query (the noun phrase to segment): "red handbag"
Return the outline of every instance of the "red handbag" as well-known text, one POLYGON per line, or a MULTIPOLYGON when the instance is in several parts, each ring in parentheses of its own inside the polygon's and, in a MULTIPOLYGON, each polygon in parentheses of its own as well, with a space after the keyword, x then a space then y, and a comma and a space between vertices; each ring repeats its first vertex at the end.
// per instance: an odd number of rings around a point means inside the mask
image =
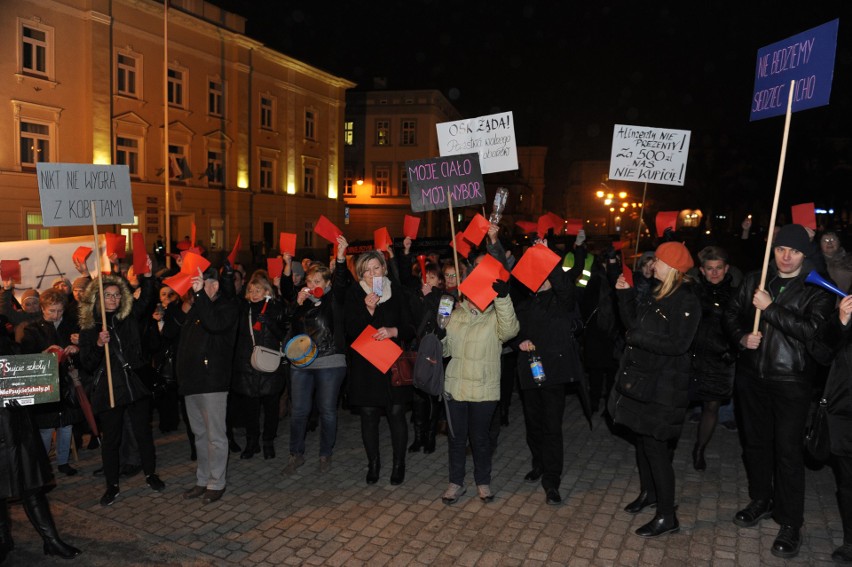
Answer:
POLYGON ((412 351, 404 350, 397 360, 393 364, 390 369, 391 375, 391 383, 393 387, 409 386, 413 386, 413 369, 417 356, 417 351, 412 351))

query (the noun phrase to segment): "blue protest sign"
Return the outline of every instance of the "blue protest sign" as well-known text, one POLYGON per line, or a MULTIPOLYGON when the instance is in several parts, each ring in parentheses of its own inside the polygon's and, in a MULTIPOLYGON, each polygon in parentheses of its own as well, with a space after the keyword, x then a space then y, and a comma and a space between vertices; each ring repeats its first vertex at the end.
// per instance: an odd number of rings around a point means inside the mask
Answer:
POLYGON ((839 23, 839 18, 758 50, 754 91, 749 119, 753 121, 785 114, 791 80, 795 81, 792 108, 793 112, 829 104, 839 23))

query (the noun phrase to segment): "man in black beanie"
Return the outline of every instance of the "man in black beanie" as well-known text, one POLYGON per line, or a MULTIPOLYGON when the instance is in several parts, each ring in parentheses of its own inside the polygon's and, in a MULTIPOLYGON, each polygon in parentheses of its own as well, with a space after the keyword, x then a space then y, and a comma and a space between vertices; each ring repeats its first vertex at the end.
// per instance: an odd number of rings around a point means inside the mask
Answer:
POLYGON ((804 426, 810 406, 811 382, 818 365, 810 349, 819 327, 834 310, 835 298, 820 287, 805 284, 805 278, 812 268, 808 255, 812 249, 808 233, 802 225, 791 224, 781 228, 773 242, 774 262, 769 268, 764 289, 758 289, 761 271, 749 273, 726 309, 723 321, 726 331, 740 349, 737 366, 736 388, 743 427, 743 456, 748 476, 750 503, 732 519, 740 527, 751 527, 772 516, 781 527, 771 549, 772 554, 784 558, 796 557, 800 547, 803 521, 805 477, 802 446, 804 426), (756 309, 761 311, 758 333, 752 333, 756 309))

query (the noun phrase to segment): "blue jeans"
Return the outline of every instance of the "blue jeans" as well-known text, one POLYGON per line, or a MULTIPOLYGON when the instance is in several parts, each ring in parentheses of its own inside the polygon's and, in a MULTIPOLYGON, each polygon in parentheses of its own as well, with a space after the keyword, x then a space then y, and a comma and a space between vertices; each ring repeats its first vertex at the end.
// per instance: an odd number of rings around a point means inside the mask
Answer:
MULTIPOLYGON (((68 463, 72 436, 72 424, 67 426, 55 428, 56 434, 56 461, 57 465, 64 465, 68 463)), ((45 448, 45 452, 49 454, 54 428, 40 429, 40 434, 45 448)))
POLYGON ((311 411, 314 392, 315 392, 321 430, 319 456, 324 457, 331 456, 336 440, 337 426, 337 405, 340 389, 346 373, 346 367, 312 369, 291 367, 290 392, 292 407, 290 425, 290 455, 303 455, 305 451, 306 424, 311 411))
POLYGON ((469 437, 471 446, 474 466, 474 478, 476 485, 490 485, 492 465, 492 450, 489 432, 492 417, 498 405, 498 401, 478 402, 464 402, 453 400, 448 400, 449 416, 454 434, 448 438, 449 458, 449 482, 459 485, 464 485, 466 457, 466 448, 469 437))

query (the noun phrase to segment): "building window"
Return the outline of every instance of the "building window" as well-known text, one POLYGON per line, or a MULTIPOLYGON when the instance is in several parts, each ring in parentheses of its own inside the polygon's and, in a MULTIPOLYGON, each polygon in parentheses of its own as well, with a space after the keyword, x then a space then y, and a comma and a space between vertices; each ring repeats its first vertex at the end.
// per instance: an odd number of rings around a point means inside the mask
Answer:
POLYGON ((170 179, 181 181, 192 177, 192 173, 189 167, 185 146, 169 144, 169 155, 168 174, 170 179))
POLYGON ((404 167, 400 167, 399 194, 399 195, 404 196, 408 196, 409 194, 408 178, 407 173, 407 168, 403 166, 404 167))
POLYGON ((260 127, 264 129, 273 129, 274 119, 275 101, 273 97, 266 95, 260 95, 260 127))
POLYGON ((20 29, 21 50, 20 73, 48 79, 52 74, 52 40, 53 34, 52 30, 35 24, 22 22, 20 29))
POLYGON ((389 145, 390 141, 390 122, 387 120, 376 120, 376 144, 380 146, 389 145))
POLYGON ((208 83, 208 114, 212 116, 223 117, 224 115, 224 85, 222 81, 210 80, 208 83))
POLYGON ((50 238, 49 229, 43 226, 42 215, 40 212, 25 212, 26 222, 26 240, 39 240, 50 238))
POLYGON ((344 124, 344 136, 343 140, 345 146, 352 146, 354 143, 354 122, 350 121, 346 121, 344 124))
POLYGON ((317 167, 313 165, 304 165, 303 174, 303 190, 304 194, 314 196, 316 193, 317 167))
POLYGON ((134 215, 132 224, 124 224, 120 225, 120 235, 125 236, 125 253, 129 252, 132 245, 132 233, 140 232, 139 225, 139 217, 136 215, 134 215))
POLYGON ((20 154, 21 166, 26 167, 35 167, 36 163, 50 161, 51 127, 46 124, 42 124, 21 120, 20 125, 20 154))
POLYGON ((128 166, 130 176, 140 178, 140 161, 139 140, 130 137, 116 136, 115 150, 116 164, 128 166))
POLYGON ((309 248, 313 246, 314 227, 312 222, 306 222, 304 228, 304 236, 305 246, 309 248))
POLYGON ((374 180, 374 194, 377 196, 385 196, 389 195, 389 188, 390 170, 386 167, 379 167, 375 169, 374 180))
POLYGON ((167 97, 169 104, 184 108, 186 73, 185 71, 169 67, 168 72, 167 97))
POLYGON ((207 168, 205 174, 207 178, 208 184, 215 185, 222 185, 224 182, 224 153, 221 151, 208 150, 207 155, 207 168))
POLYGON ((345 169, 344 172, 344 181, 343 194, 346 196, 350 196, 354 195, 354 180, 353 171, 350 169, 345 169))
POLYGON ((141 76, 141 58, 122 53, 117 53, 116 60, 116 87, 118 94, 138 98, 139 96, 139 91, 137 83, 137 77, 141 76))
POLYGON ((305 110, 305 138, 309 140, 316 140, 316 113, 311 110, 305 110))
POLYGON ((416 120, 403 120, 401 127, 401 145, 408 146, 416 145, 416 120))
POLYGON ((264 192, 274 192, 275 182, 275 161, 270 159, 265 159, 261 158, 259 167, 260 177, 260 190, 264 192))

